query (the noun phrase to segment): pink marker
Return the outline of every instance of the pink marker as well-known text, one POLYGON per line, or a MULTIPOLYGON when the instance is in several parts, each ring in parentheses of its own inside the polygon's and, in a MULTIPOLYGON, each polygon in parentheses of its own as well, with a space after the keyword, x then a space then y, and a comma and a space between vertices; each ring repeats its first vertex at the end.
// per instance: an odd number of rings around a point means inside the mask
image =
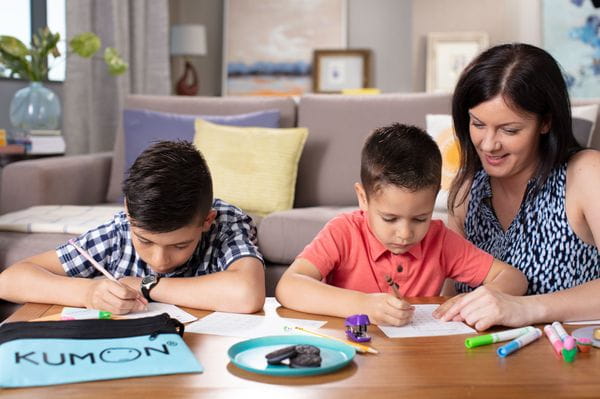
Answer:
POLYGON ((563 344, 557 333, 552 325, 548 325, 544 326, 544 331, 548 339, 552 345, 555 352, 559 357, 562 357, 562 354, 563 344))

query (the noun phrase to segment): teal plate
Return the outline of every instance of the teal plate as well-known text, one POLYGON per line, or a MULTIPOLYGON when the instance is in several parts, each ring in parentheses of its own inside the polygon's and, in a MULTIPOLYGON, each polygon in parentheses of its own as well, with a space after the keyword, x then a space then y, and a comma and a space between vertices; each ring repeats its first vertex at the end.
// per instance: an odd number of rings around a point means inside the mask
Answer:
POLYGON ((348 345, 324 338, 295 335, 286 336, 271 336, 252 339, 240 342, 230 347, 228 355, 232 363, 238 367, 247 371, 262 374, 282 376, 303 376, 329 373, 339 369, 351 362, 356 353, 355 349, 348 345), (286 346, 299 344, 314 345, 320 349, 322 362, 320 367, 300 368, 291 368, 286 365, 269 365, 265 357, 266 354, 286 346))

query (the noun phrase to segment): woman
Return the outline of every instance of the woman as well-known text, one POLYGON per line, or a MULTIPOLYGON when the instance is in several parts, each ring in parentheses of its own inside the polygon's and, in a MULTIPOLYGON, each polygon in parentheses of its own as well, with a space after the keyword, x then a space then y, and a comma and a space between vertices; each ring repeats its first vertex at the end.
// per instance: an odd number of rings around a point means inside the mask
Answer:
MULTIPOLYGON (((463 320, 481 330, 495 324, 514 326, 558 320, 578 320, 600 318, 600 257, 598 249, 600 242, 600 151, 582 149, 573 137, 569 98, 566 85, 557 62, 545 50, 526 44, 506 44, 494 47, 481 54, 463 71, 454 93, 452 109, 454 124, 461 150, 461 167, 449 194, 450 226, 493 256, 522 270, 529 281, 528 297, 517 297, 483 289, 469 300, 458 297, 441 306, 435 314, 445 320, 463 320), (483 313, 494 315, 483 319, 483 313)), ((457 286, 460 292, 467 287, 457 286)))

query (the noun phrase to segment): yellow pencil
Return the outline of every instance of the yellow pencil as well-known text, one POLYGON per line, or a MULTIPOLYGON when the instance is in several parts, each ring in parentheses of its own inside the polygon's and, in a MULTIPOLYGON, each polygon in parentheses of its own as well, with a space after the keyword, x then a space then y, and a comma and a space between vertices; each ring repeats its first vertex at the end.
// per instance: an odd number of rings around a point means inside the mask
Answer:
POLYGON ((369 353, 378 354, 379 352, 375 349, 369 346, 354 342, 327 335, 308 330, 298 326, 294 326, 293 328, 302 332, 323 338, 335 340, 346 344, 354 347, 359 352, 363 353, 367 352, 369 353))

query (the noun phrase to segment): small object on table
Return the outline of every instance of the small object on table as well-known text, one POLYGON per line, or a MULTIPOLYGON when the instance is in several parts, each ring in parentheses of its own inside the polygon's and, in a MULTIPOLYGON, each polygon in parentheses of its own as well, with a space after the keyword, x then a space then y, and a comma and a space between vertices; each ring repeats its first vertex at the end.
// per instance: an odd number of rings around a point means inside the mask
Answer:
POLYGON ((367 329, 370 324, 370 321, 367 315, 363 314, 357 314, 348 317, 345 321, 346 330, 346 334, 349 339, 356 342, 367 342, 371 340, 371 337, 367 333, 367 329))
POLYGON ((600 328, 595 328, 593 332, 593 338, 597 340, 600 340, 600 328))
POLYGON ((278 349, 267 354, 265 356, 269 365, 287 365, 292 368, 311 367, 321 367, 321 361, 320 350, 318 347, 311 345, 293 345, 278 349), (283 361, 289 359, 289 363, 283 363, 283 361))
POLYGON ((592 341, 591 339, 587 338, 575 338, 576 344, 580 352, 585 353, 589 352, 593 346, 592 341))
POLYGON ((575 343, 575 339, 571 336, 567 335, 564 340, 564 348, 562 349, 562 353, 564 361, 570 363, 574 361, 577 353, 577 348, 575 343))

